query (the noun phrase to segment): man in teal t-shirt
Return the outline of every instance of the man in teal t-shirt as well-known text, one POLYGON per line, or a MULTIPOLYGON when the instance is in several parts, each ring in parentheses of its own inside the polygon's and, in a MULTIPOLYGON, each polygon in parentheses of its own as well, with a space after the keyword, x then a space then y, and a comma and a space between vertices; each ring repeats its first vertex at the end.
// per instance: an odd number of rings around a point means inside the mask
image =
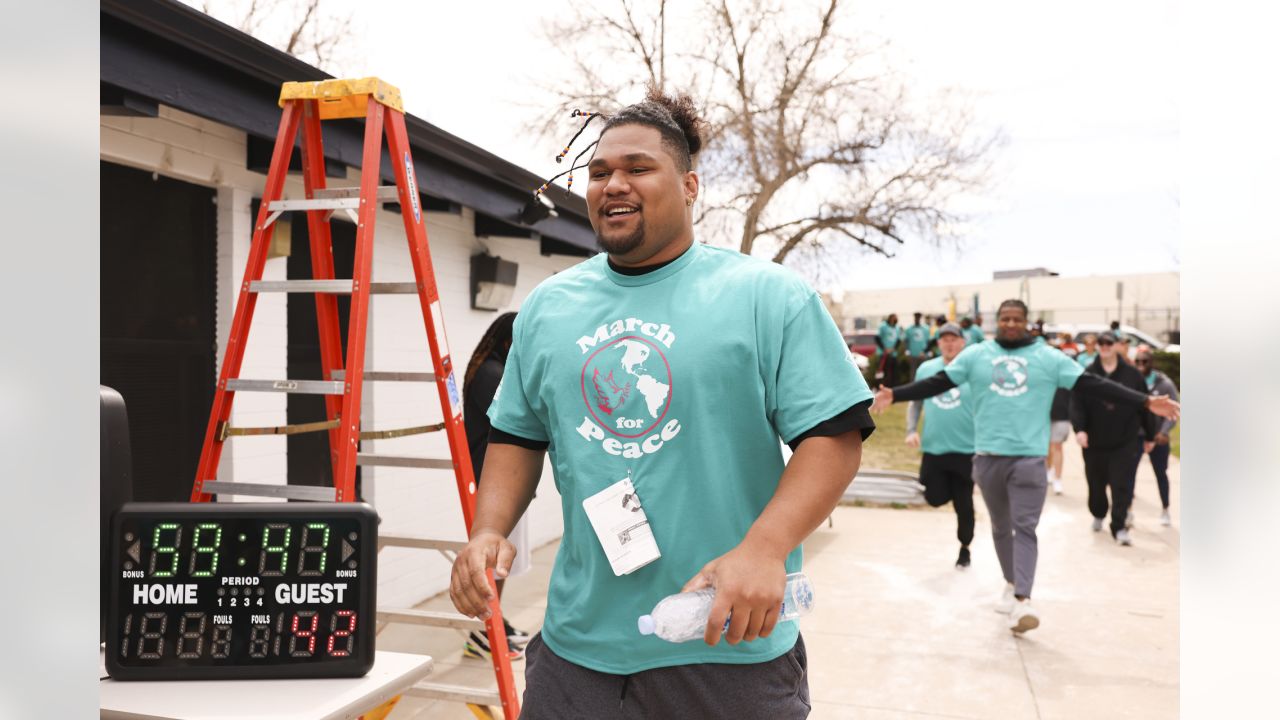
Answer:
POLYGON ((874 427, 868 412, 873 397, 820 297, 803 280, 779 265, 694 242, 691 207, 700 187, 689 158, 702 142, 688 101, 654 94, 608 118, 588 170, 587 209, 605 252, 544 280, 521 305, 500 388, 489 411, 492 428, 470 541, 455 561, 450 595, 461 613, 486 618, 494 598, 484 572, 502 577, 514 551, 505 538, 532 498, 548 450, 563 511, 564 533, 549 584, 544 625, 529 644, 522 720, 569 717, 803 717, 808 712, 805 652, 796 623, 776 623, 787 573, 802 570, 801 541, 829 515, 858 469, 862 441, 874 427), (676 644, 638 632, 637 621, 667 595, 710 586, 717 590, 703 640, 676 644), (622 527, 610 519, 598 536, 590 514, 602 496, 629 510, 622 527), (784 467, 779 438, 795 452, 784 467), (697 698, 671 690, 699 686, 697 698), (652 538, 660 555, 642 551, 652 538))
POLYGON ((1093 334, 1089 334, 1084 339, 1084 349, 1077 354, 1076 361, 1084 368, 1088 368, 1095 361, 1098 356, 1097 343, 1097 336, 1093 334))
POLYGON ((880 354, 876 378, 885 384, 891 387, 898 384, 898 373, 897 354, 902 338, 901 328, 898 327, 898 318, 896 314, 890 314, 879 326, 875 340, 880 354))
POLYGON ((910 369, 908 381, 914 380, 920 366, 927 358, 926 354, 930 344, 930 335, 929 328, 921 322, 922 313, 916 312, 914 316, 914 323, 903 330, 904 346, 910 369))
POLYGON ((979 315, 976 324, 972 318, 966 317, 962 318, 960 324, 963 330, 967 346, 974 346, 985 341, 985 335, 981 327, 981 319, 979 315))
MULTIPOLYGON (((972 465, 974 449, 974 425, 971 396, 967 386, 962 385, 923 401, 912 401, 908 410, 906 444, 924 450, 919 474, 925 489, 925 499, 931 507, 939 507, 949 502, 953 504, 957 517, 957 538, 961 545, 955 567, 962 569, 969 567, 971 560, 969 547, 974 535, 974 519, 972 465), (925 417, 923 436, 916 431, 923 410, 925 417)), ((940 328, 936 342, 943 355, 923 362, 916 376, 922 380, 942 372, 945 366, 953 361, 965 346, 962 328, 949 322, 940 328)))
POLYGON ((894 401, 924 399, 967 384, 971 388, 975 425, 974 477, 981 490, 990 517, 995 548, 1007 584, 998 609, 1011 614, 1009 626, 1016 634, 1038 627, 1041 618, 1029 603, 1038 555, 1036 531, 1048 484, 1045 461, 1050 437, 1050 409, 1055 391, 1061 387, 1099 396, 1116 403, 1143 405, 1158 415, 1176 417, 1180 405, 1166 397, 1140 393, 1096 375, 1082 374, 1084 369, 1055 348, 1028 334, 1027 307, 1021 300, 1007 300, 999 307, 997 340, 966 348, 938 374, 898 388, 880 388, 874 406, 881 411, 894 401))

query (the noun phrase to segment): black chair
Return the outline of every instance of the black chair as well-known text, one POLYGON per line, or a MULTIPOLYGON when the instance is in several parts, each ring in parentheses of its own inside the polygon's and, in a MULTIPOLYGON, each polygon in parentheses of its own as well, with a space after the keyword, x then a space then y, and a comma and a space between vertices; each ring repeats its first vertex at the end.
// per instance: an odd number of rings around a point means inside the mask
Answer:
POLYGON ((100 641, 105 643, 107 598, 111 581, 107 574, 111 519, 115 511, 132 499, 131 458, 128 419, 124 400, 120 393, 106 386, 100 386, 100 609, 100 641))

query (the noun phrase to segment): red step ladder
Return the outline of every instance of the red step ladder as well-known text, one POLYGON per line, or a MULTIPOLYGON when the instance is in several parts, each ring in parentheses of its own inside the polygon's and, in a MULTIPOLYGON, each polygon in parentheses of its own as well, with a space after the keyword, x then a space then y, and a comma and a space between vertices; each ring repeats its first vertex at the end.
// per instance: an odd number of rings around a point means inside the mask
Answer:
MULTIPOLYGON (((215 494, 259 496, 318 501, 356 502, 355 474, 356 466, 390 466, 453 470, 466 529, 469 536, 475 511, 475 485, 462 416, 461 389, 447 343, 399 90, 375 77, 366 79, 284 83, 280 97, 282 114, 208 425, 190 501, 211 502, 215 494), (247 379, 239 377, 257 296, 267 292, 314 292, 320 337, 323 380, 247 379), (226 440, 236 436, 273 435, 328 431, 334 488, 226 482, 216 480, 220 457, 226 440), (433 373, 365 372, 364 359, 370 293, 417 293, 432 358, 433 373), (364 380, 435 382, 445 420, 433 425, 379 431, 361 430, 361 397, 364 380), (273 427, 239 428, 229 425, 235 393, 253 391, 324 394, 327 421, 273 427), (262 277, 278 216, 289 211, 306 212, 314 280, 262 281, 262 277), (375 218, 380 202, 399 201, 416 282, 375 283, 371 281, 375 218), (360 186, 327 189, 321 128, 322 120, 363 117, 366 121, 360 186), (451 459, 435 459, 362 454, 359 440, 384 439, 441 430, 447 435, 451 459), (336 210, 350 214, 357 224, 353 279, 335 279, 329 219, 336 210), (280 199, 300 124, 302 132, 303 200, 280 199), (339 294, 351 295, 347 352, 343 359, 337 300, 339 294), (395 186, 378 186, 384 129, 396 180, 395 186)), ((487 623, 458 614, 405 610, 379 611, 379 622, 407 622, 487 632, 498 691, 421 683, 407 694, 466 702, 478 717, 491 716, 487 708, 500 705, 507 720, 518 718, 519 710, 501 609, 495 599, 487 623)), ((466 543, 431 539, 380 537, 380 544, 458 552, 466 543)))

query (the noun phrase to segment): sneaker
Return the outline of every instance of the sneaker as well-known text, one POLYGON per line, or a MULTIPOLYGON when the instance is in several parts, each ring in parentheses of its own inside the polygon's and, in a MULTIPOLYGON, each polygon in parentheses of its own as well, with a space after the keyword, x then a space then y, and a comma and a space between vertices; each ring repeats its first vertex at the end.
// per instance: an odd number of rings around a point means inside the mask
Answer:
POLYGON ((1134 526, 1134 513, 1130 510, 1126 515, 1124 526, 1126 530, 1131 530, 1134 526))
POLYGON ((1094 518, 1092 522, 1092 532, 1100 532, 1103 528, 1104 520, 1101 518, 1094 518))
POLYGON ((1160 517, 1160 521, 1161 525, 1167 527, 1171 526, 1171 518, 1168 510, 1166 508, 1162 513, 1160 517))
MULTIPOLYGON (((464 645, 463 658, 491 661, 492 657, 487 638, 482 634, 472 631, 464 645)), ((512 661, 523 659, 525 652, 523 646, 509 645, 508 650, 508 658, 512 661)))
POLYGON ((1115 539, 1117 543, 1123 546, 1132 546, 1132 541, 1130 535, 1127 529, 1122 529, 1115 534, 1115 539))
POLYGON ((1012 612, 1016 603, 1014 587, 1013 583, 1007 583, 1002 594, 1000 599, 995 607, 995 611, 999 613, 1008 614, 1012 612))
POLYGON ((1063 486, 1060 478, 1052 478, 1052 484, 1053 490, 1055 495, 1062 495, 1063 491, 1063 486))
POLYGON ((504 625, 509 644, 517 644, 524 645, 530 640, 532 636, 526 632, 514 628, 504 617, 504 625))
POLYGON ((1009 627, 1016 634, 1020 634, 1039 626, 1040 622, 1039 616, 1031 605, 1030 600, 1024 600, 1016 603, 1010 614, 1010 620, 1009 627))
POLYGON ((962 547, 959 552, 959 555, 956 561, 956 568, 962 570, 968 568, 971 560, 970 555, 970 550, 966 547, 962 547))

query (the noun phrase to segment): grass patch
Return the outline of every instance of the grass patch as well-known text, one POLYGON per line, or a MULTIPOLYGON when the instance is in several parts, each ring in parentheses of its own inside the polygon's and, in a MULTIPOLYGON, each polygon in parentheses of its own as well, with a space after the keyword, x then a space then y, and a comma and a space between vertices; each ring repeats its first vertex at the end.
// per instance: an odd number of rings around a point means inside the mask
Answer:
POLYGON ((893 404, 884 414, 873 416, 876 424, 876 429, 870 438, 864 443, 861 467, 868 469, 893 470, 914 472, 919 470, 920 456, 919 450, 905 446, 907 402, 893 404))
POLYGON ((1170 433, 1170 446, 1172 455, 1180 458, 1180 432, 1181 424, 1179 423, 1174 427, 1170 433))

